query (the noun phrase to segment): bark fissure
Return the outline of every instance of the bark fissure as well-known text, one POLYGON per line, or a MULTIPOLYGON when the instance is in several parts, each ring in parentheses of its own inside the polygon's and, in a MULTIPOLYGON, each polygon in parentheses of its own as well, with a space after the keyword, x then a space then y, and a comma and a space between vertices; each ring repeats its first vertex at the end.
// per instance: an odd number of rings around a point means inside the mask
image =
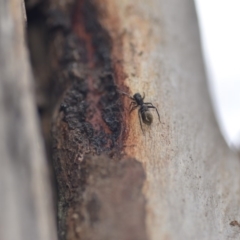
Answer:
POLYGON ((51 35, 50 49, 53 49, 50 56, 54 79, 54 90, 58 97, 54 99, 57 104, 54 115, 53 124, 53 155, 58 185, 58 222, 60 239, 103 239, 127 239, 131 240, 138 239, 143 240, 147 239, 145 224, 145 199, 142 193, 142 189, 145 177, 144 169, 138 161, 122 154, 126 133, 124 129, 126 124, 123 118, 123 105, 117 87, 123 80, 119 65, 116 72, 112 57, 112 41, 109 34, 101 25, 99 19, 101 15, 94 1, 79 0, 68 6, 67 14, 57 5, 48 11, 48 19, 51 35), (59 16, 65 16, 65 21, 59 22, 59 16))

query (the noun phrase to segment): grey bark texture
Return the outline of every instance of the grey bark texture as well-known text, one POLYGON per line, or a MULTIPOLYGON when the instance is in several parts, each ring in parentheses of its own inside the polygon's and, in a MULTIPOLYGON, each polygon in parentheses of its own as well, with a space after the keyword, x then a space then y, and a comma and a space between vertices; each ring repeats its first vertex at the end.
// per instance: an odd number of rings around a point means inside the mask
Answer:
MULTIPOLYGON (((220 133, 213 112, 207 86, 202 57, 197 19, 193 1, 186 0, 182 1, 173 0, 167 1, 161 0, 143 1, 132 1, 132 10, 133 14, 130 19, 124 16, 128 4, 117 3, 118 12, 122 15, 122 22, 132 41, 138 41, 136 52, 144 51, 141 60, 133 60, 130 51, 124 50, 127 73, 131 77, 127 79, 128 85, 132 92, 146 92, 146 101, 155 103, 160 111, 163 124, 155 123, 145 136, 141 134, 138 124, 131 124, 133 139, 139 139, 140 145, 134 149, 129 149, 129 155, 138 159, 144 164, 146 173, 146 181, 143 190, 147 200, 147 227, 150 239, 154 240, 165 239, 174 239, 178 240, 191 239, 240 239, 240 228, 231 221, 239 221, 240 191, 240 164, 238 155, 229 150, 220 133), (145 33, 137 25, 138 21, 140 26, 146 26, 145 33), (132 77, 132 72, 137 77, 132 77), (139 69, 137 73, 135 69, 139 69)), ((137 123, 137 116, 133 121, 137 123)))
POLYGON ((18 0, 2 0, 0 3, 0 113, 0 176, 0 240, 56 240, 56 230, 54 220, 54 214, 50 188, 50 182, 45 155, 36 112, 36 103, 35 103, 32 79, 24 33, 25 29, 25 22, 22 9, 22 1, 18 0))

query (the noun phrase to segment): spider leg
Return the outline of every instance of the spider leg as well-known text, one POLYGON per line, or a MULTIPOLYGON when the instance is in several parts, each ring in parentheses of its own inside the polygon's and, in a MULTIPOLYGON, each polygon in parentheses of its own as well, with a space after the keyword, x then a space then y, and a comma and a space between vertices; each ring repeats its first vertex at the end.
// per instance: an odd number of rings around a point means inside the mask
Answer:
POLYGON ((136 106, 132 106, 129 112, 130 113, 138 107, 138 105, 134 105, 136 106))
POLYGON ((152 106, 147 106, 147 108, 154 108, 156 111, 158 115, 159 121, 161 124, 160 116, 158 111, 157 108, 150 103, 151 105, 152 106))
POLYGON ((149 105, 153 106, 153 104, 149 102, 144 102, 143 105, 149 105))
POLYGON ((138 104, 134 101, 130 103, 129 108, 130 110, 132 108, 135 103, 135 105, 138 104))
POLYGON ((138 115, 141 128, 142 132, 144 133, 142 126, 141 113, 141 109, 138 110, 138 115))
POLYGON ((117 89, 118 92, 123 94, 127 96, 131 99, 135 101, 136 100, 127 93, 117 89))
POLYGON ((143 95, 142 99, 143 101, 145 97, 145 93, 143 91, 143 95))

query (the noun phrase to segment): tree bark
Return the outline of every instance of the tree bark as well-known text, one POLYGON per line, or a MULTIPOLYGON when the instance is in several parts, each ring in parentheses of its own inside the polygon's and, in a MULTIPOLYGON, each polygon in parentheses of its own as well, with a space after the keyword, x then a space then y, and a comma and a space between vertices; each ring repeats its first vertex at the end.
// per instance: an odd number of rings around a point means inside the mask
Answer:
POLYGON ((59 188, 59 226, 61 230, 60 239, 235 239, 239 238, 239 227, 231 221, 239 221, 240 188, 239 179, 240 164, 237 155, 228 149, 219 131, 212 109, 207 87, 200 45, 197 19, 193 2, 188 0, 179 2, 175 0, 127 1, 101 0, 89 1, 83 0, 59 5, 57 1, 51 0, 49 15, 51 27, 55 29, 52 45, 52 63, 55 73, 55 80, 60 98, 55 112, 53 133, 54 139, 54 156, 59 188), (128 114, 128 109, 130 102, 126 96, 121 96, 119 89, 129 93, 146 93, 145 101, 153 103, 159 110, 162 123, 158 123, 157 113, 153 112, 154 124, 141 131, 137 111, 128 114), (60 16, 65 20, 59 23, 60 16))
POLYGON ((37 117, 35 100, 33 96, 33 92, 32 79, 26 47, 24 32, 25 28, 25 21, 22 8, 22 1, 18 0, 4 0, 0 2, 0 113, 0 134, 1 138, 0 145, 0 216, 0 239, 5 240, 30 240, 34 239, 39 240, 52 240, 56 239, 56 230, 54 220, 54 214, 50 189, 50 181, 37 117))
MULTIPOLYGON (((208 93, 201 52, 195 9, 192 1, 163 0, 137 1, 98 0, 48 0, 45 7, 49 32, 49 53, 53 84, 52 101, 54 108, 52 133, 53 137, 53 156, 58 186, 58 228, 59 240, 106 240, 213 239, 239 239, 240 235, 239 221, 240 191, 239 173, 240 169, 239 157, 228 149, 220 133, 214 117, 208 93), (157 107, 161 117, 159 124, 157 113, 153 111, 153 123, 149 127, 144 124, 142 132, 136 110, 129 114, 130 99, 120 91, 133 95, 137 92, 146 94, 145 101, 153 103, 157 107)), ((24 42, 23 21, 20 0, 0 1, 0 70, 1 74, 0 99, 0 133, 2 141, 0 143, 1 162, 0 175, 0 238, 5 240, 20 239, 56 239, 46 164, 34 106, 35 106, 31 85, 31 74, 24 42)))

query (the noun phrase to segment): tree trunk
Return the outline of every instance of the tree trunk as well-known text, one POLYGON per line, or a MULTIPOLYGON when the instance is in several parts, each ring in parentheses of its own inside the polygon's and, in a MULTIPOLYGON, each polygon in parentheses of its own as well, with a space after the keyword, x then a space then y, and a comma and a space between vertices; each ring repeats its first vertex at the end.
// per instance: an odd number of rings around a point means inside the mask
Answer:
MULTIPOLYGON (((211 239, 239 239, 240 234, 238 209, 240 205, 239 157, 228 149, 220 133, 214 117, 208 93, 201 52, 197 21, 193 2, 188 0, 179 1, 175 0, 122 1, 112 0, 48 0, 44 10, 46 14, 49 33, 49 56, 53 83, 52 102, 54 109, 52 130, 53 140, 53 157, 58 185, 58 231, 60 240, 108 240, 211 239), (138 92, 147 94, 144 100, 156 106, 161 116, 161 122, 158 121, 157 112, 152 109, 153 123, 149 126, 143 123, 143 130, 138 119, 138 109, 129 113, 130 98, 122 92, 132 95, 138 92)), ((44 155, 42 150, 33 107, 34 100, 29 89, 30 76, 23 41, 23 33, 7 24, 3 25, 1 20, 0 49, 1 75, 0 102, 3 114, 0 123, 0 130, 3 141, 0 150, 2 155, 1 184, 0 192, 5 198, 1 199, 0 236, 4 239, 55 239, 48 198, 49 192, 44 176, 45 170, 44 155), (24 213, 28 213, 26 221, 20 221, 24 213), (17 122, 13 120, 17 112, 19 116, 17 122)), ((9 9, 12 5, 5 3, 3 12, 0 6, 0 20, 11 16, 9 9)), ((19 19, 15 18, 15 25, 23 23, 19 19)))
POLYGON ((18 0, 4 0, 0 2, 0 113, 0 157, 0 239, 3 240, 52 240, 56 239, 56 231, 54 221, 54 214, 50 189, 50 181, 41 137, 40 136, 39 125, 37 120, 35 100, 33 96, 32 77, 29 64, 24 36, 25 21, 22 9, 22 2, 18 0))
POLYGON ((193 1, 183 0, 180 5, 176 0, 127 1, 100 0, 90 1, 77 1, 72 5, 58 5, 57 1, 52 0, 51 26, 55 29, 53 44, 52 65, 58 74, 55 80, 60 97, 55 113, 53 134, 55 142, 54 147, 54 156, 59 188, 59 224, 61 231, 61 239, 224 239, 239 237, 239 228, 231 223, 238 220, 238 210, 240 202, 239 189, 239 177, 240 165, 238 156, 230 151, 223 140, 214 117, 208 93, 201 52, 197 20, 193 1), (131 101, 121 91, 129 92, 132 96, 135 92, 146 93, 145 102, 151 102, 157 107, 161 117, 161 123, 158 122, 157 113, 153 111, 154 123, 149 127, 143 126, 143 133, 138 118, 137 110, 129 114, 127 110, 131 101), (60 16, 64 16, 64 21, 59 23, 60 16))

